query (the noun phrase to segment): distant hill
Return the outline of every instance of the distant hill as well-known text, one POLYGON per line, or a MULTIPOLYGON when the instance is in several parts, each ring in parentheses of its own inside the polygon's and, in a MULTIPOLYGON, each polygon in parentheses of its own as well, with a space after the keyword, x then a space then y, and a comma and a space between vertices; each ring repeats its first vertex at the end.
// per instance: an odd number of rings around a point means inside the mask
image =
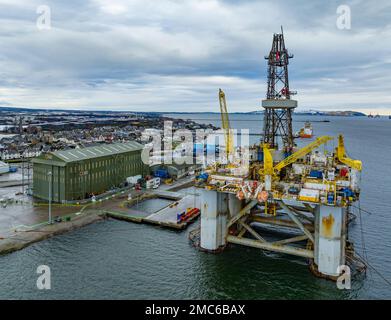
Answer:
MULTIPOLYGON (((367 116, 366 114, 361 112, 355 111, 295 111, 294 114, 297 115, 307 115, 312 116, 310 115, 319 116, 317 115, 324 116, 367 116)), ((160 113, 165 114, 219 114, 219 112, 154 112, 158 114, 160 113)), ((258 110, 260 111, 242 112, 229 112, 229 114, 264 114, 264 110, 258 110)))
MULTIPOLYGON (((87 109, 81 110, 73 109, 75 110, 55 109, 36 109, 20 107, 0 107, 0 112, 55 112, 78 113, 84 114, 87 113, 99 113, 103 114, 108 113, 128 113, 157 115, 166 114, 217 114, 220 112, 172 112, 168 111, 164 112, 148 111, 141 112, 133 111, 115 111, 105 110, 107 111, 99 110, 92 110, 87 109)), ((356 111, 325 111, 310 110, 306 111, 296 111, 295 114, 298 115, 309 115, 332 116, 367 116, 364 113, 356 111)), ((231 112, 231 114, 264 114, 263 110, 255 110, 257 111, 245 112, 231 112)))
POLYGON ((355 111, 322 111, 311 110, 307 111, 303 111, 295 112, 295 114, 308 115, 313 115, 332 116, 366 116, 366 114, 361 112, 355 111))

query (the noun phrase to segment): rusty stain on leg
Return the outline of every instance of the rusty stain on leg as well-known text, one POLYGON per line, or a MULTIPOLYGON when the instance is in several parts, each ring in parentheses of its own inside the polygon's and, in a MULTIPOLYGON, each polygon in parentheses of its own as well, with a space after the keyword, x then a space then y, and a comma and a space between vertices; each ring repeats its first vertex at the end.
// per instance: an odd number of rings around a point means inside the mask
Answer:
POLYGON ((330 213, 327 217, 323 217, 322 220, 322 236, 327 237, 331 237, 333 233, 333 227, 335 220, 334 216, 330 213))

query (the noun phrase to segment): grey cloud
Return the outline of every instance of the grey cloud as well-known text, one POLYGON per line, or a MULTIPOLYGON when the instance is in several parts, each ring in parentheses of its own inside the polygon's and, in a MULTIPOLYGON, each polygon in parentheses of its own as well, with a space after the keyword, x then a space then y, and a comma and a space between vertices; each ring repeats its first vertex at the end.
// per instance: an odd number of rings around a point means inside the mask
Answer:
POLYGON ((186 110, 210 110, 216 103, 216 89, 224 87, 230 99, 230 111, 249 111, 257 109, 264 94, 266 77, 266 62, 263 58, 270 48, 272 36, 283 24, 288 48, 295 54, 290 71, 292 88, 299 91, 298 99, 302 108, 338 108, 346 105, 354 109, 391 108, 391 96, 387 88, 390 78, 391 45, 390 6, 388 1, 347 1, 352 10, 352 30, 338 30, 336 26, 336 9, 341 3, 337 1, 203 1, 92 0, 88 1, 46 1, 52 11, 52 30, 40 31, 35 27, 36 7, 41 1, 30 1, 27 7, 20 1, 5 0, 0 6, 0 19, 2 26, 0 30, 0 93, 4 102, 16 106, 78 108, 104 108, 138 110, 158 110, 179 111, 186 105, 186 110), (348 93, 355 93, 360 99, 350 97, 348 93))

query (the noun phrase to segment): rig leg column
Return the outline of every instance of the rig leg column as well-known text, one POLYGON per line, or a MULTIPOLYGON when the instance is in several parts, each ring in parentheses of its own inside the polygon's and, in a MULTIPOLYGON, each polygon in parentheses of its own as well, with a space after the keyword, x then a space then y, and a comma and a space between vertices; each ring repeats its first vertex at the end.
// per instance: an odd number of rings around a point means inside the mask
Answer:
POLYGON ((315 233, 314 256, 314 261, 317 266, 319 272, 324 275, 334 277, 339 276, 338 267, 345 264, 346 225, 347 213, 346 208, 323 205, 317 205, 315 212, 315 233))
POLYGON ((201 198, 201 218, 200 247, 206 250, 215 251, 226 244, 227 226, 227 207, 226 194, 210 190, 201 190, 200 200, 201 198))
POLYGON ((228 209, 230 214, 230 218, 231 218, 239 214, 239 213, 242 208, 242 201, 237 198, 235 194, 228 194, 228 209))
MULTIPOLYGON (((235 194, 227 194, 228 196, 228 210, 229 216, 228 220, 238 215, 242 208, 242 201, 237 198, 235 194)), ((242 229, 243 227, 239 225, 238 227, 237 225, 237 231, 243 230, 242 229)), ((229 230, 227 230, 226 233, 227 236, 229 231, 229 230)))

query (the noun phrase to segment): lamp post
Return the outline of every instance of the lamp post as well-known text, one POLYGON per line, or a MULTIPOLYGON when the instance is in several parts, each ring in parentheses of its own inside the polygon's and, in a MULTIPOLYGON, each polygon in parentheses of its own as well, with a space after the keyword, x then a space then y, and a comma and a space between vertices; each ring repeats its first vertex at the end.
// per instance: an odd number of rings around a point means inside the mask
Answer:
POLYGON ((48 223, 51 224, 52 224, 51 210, 52 192, 52 172, 50 171, 48 172, 49 182, 49 187, 48 196, 49 200, 48 213, 48 223))

